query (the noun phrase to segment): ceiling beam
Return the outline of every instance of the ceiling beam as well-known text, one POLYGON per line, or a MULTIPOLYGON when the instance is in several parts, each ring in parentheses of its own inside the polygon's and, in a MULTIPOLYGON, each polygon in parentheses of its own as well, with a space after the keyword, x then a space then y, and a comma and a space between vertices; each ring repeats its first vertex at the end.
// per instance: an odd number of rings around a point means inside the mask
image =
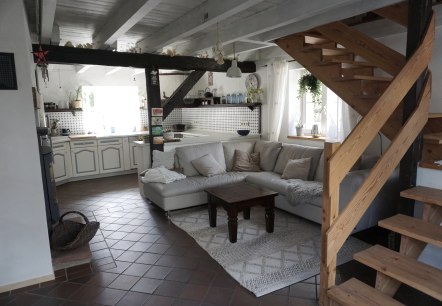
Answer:
MULTIPOLYGON (((148 68, 154 67, 157 69, 174 69, 183 71, 196 70, 219 72, 226 72, 231 65, 231 61, 226 59, 224 65, 218 65, 213 59, 207 58, 200 58, 188 56, 176 56, 172 57, 165 55, 142 53, 133 53, 115 52, 107 50, 87 49, 48 45, 41 45, 43 51, 49 51, 46 56, 47 63, 66 64, 101 65, 119 67, 148 68)), ((256 72, 256 66, 254 62, 238 62, 238 66, 243 72, 247 73, 256 72)), ((33 51, 35 52, 39 50, 40 45, 33 44, 33 51)))
POLYGON ((122 6, 112 11, 111 16, 106 17, 107 21, 101 29, 93 35, 93 42, 94 48, 99 49, 112 44, 117 41, 117 39, 123 35, 158 5, 163 0, 132 0, 123 2, 122 6))
POLYGON ((240 12, 248 9, 264 0, 226 0, 222 1, 216 0, 207 0, 197 7, 191 10, 182 16, 150 36, 140 41, 137 46, 145 52, 154 52, 180 39, 187 37, 219 22, 240 12))
MULTIPOLYGON (((258 14, 253 15, 247 18, 232 24, 228 27, 224 28, 220 36, 221 43, 228 43, 253 36, 262 41, 268 41, 268 39, 263 39, 258 35, 267 32, 280 35, 272 38, 273 39, 299 32, 298 28, 292 28, 295 23, 300 29, 304 23, 309 25, 302 30, 304 30, 334 21, 342 19, 398 2, 398 0, 383 0, 373 1, 351 0, 332 0, 326 1, 312 0, 308 2, 301 0, 288 1, 258 14), (280 29, 284 29, 283 34, 280 34, 280 29), (346 7, 345 13, 341 10, 346 7)), ((216 43, 216 35, 212 32, 190 41, 187 43, 177 47, 178 52, 182 54, 193 54, 210 47, 216 43)))
POLYGON ((56 6, 57 4, 57 0, 41 0, 40 5, 40 44, 47 44, 51 43, 51 38, 52 38, 54 22, 56 6))

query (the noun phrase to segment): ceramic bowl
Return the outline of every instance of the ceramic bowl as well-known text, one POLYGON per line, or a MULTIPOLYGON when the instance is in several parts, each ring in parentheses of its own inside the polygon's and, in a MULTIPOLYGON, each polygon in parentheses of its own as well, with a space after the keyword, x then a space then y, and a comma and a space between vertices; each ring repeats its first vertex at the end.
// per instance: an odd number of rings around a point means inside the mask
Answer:
POLYGON ((237 130, 237 133, 242 136, 247 136, 250 132, 250 130, 242 129, 241 130, 237 130))

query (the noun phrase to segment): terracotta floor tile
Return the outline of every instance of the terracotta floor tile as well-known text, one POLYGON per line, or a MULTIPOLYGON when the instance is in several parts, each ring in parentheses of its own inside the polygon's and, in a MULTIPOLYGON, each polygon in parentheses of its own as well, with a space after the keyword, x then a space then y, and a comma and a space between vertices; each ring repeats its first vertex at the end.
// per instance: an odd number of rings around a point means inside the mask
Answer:
POLYGON ((144 305, 144 303, 152 296, 149 294, 142 293, 136 292, 127 292, 125 296, 115 305, 120 306, 133 306, 144 305))
POLYGON ((117 260, 121 261, 132 262, 132 263, 136 261, 143 253, 142 252, 138 252, 127 250, 129 251, 126 251, 117 258, 117 260))
POLYGON ((211 271, 207 271, 195 270, 197 271, 193 271, 189 280, 189 283, 197 284, 202 285, 206 285, 211 283, 214 278, 216 274, 216 272, 211 271))
POLYGON ((177 268, 175 268, 167 275, 166 280, 169 280, 183 282, 188 282, 191 277, 194 270, 177 268))
POLYGON ((181 292, 180 297, 180 298, 201 301, 205 298, 209 287, 207 286, 191 284, 186 284, 181 292))
POLYGON ((94 300, 104 289, 104 288, 97 286, 90 285, 86 285, 82 287, 73 295, 69 298, 72 300, 83 302, 89 302, 94 300))
POLYGON ((33 305, 38 306, 57 306, 62 305, 65 301, 65 300, 54 298, 48 297, 44 297, 35 304, 33 305))
POLYGON ((284 306, 288 304, 288 301, 289 297, 287 296, 282 295, 278 295, 271 293, 258 298, 259 304, 260 305, 265 306, 269 305, 276 306, 284 306))
POLYGON ((106 288, 94 299, 94 302, 104 305, 113 305, 117 304, 122 297, 126 294, 126 292, 122 290, 118 290, 114 289, 106 288))
POLYGON ((113 250, 114 249, 116 249, 127 250, 134 245, 135 242, 131 241, 121 240, 112 245, 113 250))
POLYGON ((64 282, 47 293, 48 296, 51 297, 68 299, 71 296, 78 290, 81 288, 81 284, 72 283, 68 282, 64 282))
POLYGON ((117 289, 122 290, 130 290, 140 278, 141 277, 126 275, 119 275, 112 283, 107 286, 109 288, 117 289))
MULTIPOLYGON (((235 306, 252 306, 257 305, 259 304, 259 300, 254 294, 243 288, 239 286, 237 286, 234 291, 230 304, 230 305, 235 306)), ((276 305, 268 304, 269 305, 275 306, 276 305)))
POLYGON ((136 263, 134 263, 126 269, 126 270, 122 273, 126 275, 139 276, 143 276, 149 270, 151 266, 149 265, 142 264, 136 263))
POLYGON ((157 254, 149 253, 143 253, 136 261, 137 263, 148 264, 153 265, 154 264, 160 259, 161 255, 157 254))
POLYGON ((158 296, 154 295, 150 297, 144 305, 149 306, 167 306, 174 305, 175 301, 175 299, 168 297, 162 296, 158 296))
POLYGON ((154 294, 157 295, 173 297, 179 297, 185 286, 185 284, 178 282, 164 280, 160 285, 155 291, 154 294))
POLYGON ((208 292, 204 300, 205 303, 217 305, 228 305, 230 302, 234 289, 217 287, 211 286, 213 287, 210 287, 208 292))
POLYGON ((152 244, 147 242, 137 241, 139 242, 135 242, 133 246, 128 249, 132 251, 136 251, 145 252, 152 244))
POLYGON ((42 299, 43 297, 31 294, 23 293, 20 293, 10 298, 12 298, 8 304, 6 305, 23 306, 34 305, 42 299))
POLYGON ((111 273, 105 272, 97 272, 87 283, 87 285, 94 285, 104 287, 106 287, 114 281, 118 276, 118 274, 111 273))

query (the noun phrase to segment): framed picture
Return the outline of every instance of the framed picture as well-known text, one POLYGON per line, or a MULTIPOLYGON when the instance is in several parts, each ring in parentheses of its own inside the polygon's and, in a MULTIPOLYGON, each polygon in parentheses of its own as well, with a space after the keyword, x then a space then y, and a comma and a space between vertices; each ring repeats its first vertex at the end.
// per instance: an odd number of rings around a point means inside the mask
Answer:
POLYGON ((155 136, 157 137, 153 137, 153 144, 163 144, 164 142, 164 138, 161 136, 155 136))
POLYGON ((161 116, 162 118, 163 114, 163 108, 152 108, 152 116, 161 116))
POLYGON ((164 118, 160 117, 154 116, 156 117, 151 117, 151 121, 152 125, 162 125, 163 119, 164 118))
POLYGON ((162 126, 153 126, 152 129, 152 135, 155 136, 161 136, 163 135, 163 131, 162 126))

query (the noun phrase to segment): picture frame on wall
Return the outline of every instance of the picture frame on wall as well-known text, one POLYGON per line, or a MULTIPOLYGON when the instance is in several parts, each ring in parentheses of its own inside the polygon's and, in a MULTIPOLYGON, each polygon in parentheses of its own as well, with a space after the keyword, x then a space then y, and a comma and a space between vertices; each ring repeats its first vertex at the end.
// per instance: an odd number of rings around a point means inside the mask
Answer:
POLYGON ((155 136, 161 136, 163 135, 163 131, 162 126, 153 126, 152 129, 152 135, 155 136))
POLYGON ((162 125, 163 123, 163 118, 160 116, 153 116, 155 117, 151 117, 151 121, 152 125, 162 125))
POLYGON ((161 116, 162 118, 163 114, 163 108, 152 108, 152 116, 161 116))

